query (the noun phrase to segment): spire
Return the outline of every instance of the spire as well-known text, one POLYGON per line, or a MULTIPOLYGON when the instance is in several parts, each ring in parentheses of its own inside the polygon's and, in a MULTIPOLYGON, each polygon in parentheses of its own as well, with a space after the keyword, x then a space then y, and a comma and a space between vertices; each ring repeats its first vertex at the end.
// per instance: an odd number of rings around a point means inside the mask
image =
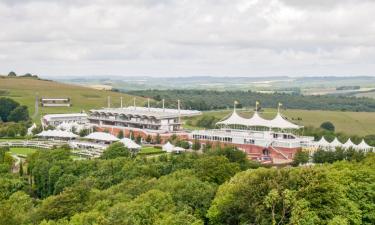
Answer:
POLYGON ((136 98, 134 96, 133 101, 134 111, 136 108, 136 98))
POLYGON ((146 99, 148 100, 148 111, 150 111, 150 98, 146 99))
POLYGON ((237 100, 234 101, 234 106, 233 110, 235 113, 236 109, 237 104, 239 104, 237 100))
POLYGON ((108 96, 107 99, 107 107, 110 108, 110 96, 108 96))
POLYGON ((180 101, 178 98, 178 113, 179 119, 178 117, 179 121, 180 124, 181 120, 181 113, 180 110, 181 112, 180 107, 181 109, 180 105, 180 101))
POLYGON ((162 103, 163 113, 165 110, 165 99, 162 99, 162 103))
POLYGON ((279 102, 278 105, 278 115, 280 112, 280 108, 282 107, 282 103, 279 102))
POLYGON ((256 101, 255 111, 257 112, 258 111, 258 107, 260 103, 258 102, 260 101, 256 101))
POLYGON ((123 108, 123 97, 121 95, 120 100, 120 108, 123 108))

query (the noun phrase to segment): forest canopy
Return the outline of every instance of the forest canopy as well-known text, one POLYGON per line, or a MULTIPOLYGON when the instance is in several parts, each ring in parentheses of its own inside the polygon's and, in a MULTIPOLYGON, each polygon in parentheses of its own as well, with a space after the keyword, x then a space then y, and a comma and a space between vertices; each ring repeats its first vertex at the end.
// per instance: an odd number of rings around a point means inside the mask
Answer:
POLYGON ((144 90, 142 91, 133 91, 127 92, 130 94, 145 97, 149 97, 157 101, 158 107, 161 107, 161 100, 165 98, 167 107, 177 107, 177 99, 182 100, 182 108, 188 109, 205 110, 223 109, 233 107, 234 100, 239 101, 239 107, 244 106, 248 107, 255 106, 255 101, 260 101, 262 107, 269 108, 276 108, 281 101, 285 107, 292 109, 323 110, 350 111, 362 111, 375 112, 375 99, 326 95, 318 96, 306 96, 299 94, 276 93, 270 94, 247 91, 220 91, 198 90, 144 90))

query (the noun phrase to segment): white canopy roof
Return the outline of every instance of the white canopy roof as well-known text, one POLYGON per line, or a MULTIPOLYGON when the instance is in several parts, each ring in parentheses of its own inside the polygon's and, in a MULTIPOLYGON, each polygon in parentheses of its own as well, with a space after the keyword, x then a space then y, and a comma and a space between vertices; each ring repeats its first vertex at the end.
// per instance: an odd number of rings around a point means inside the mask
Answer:
POLYGON ((276 117, 269 122, 270 123, 269 126, 274 128, 289 129, 298 129, 301 127, 297 125, 290 122, 282 117, 280 113, 277 113, 276 117))
POLYGON ((229 117, 226 119, 217 123, 217 125, 246 125, 247 123, 247 119, 246 119, 242 117, 237 114, 236 110, 234 110, 230 117, 229 117))
POLYGON ((230 117, 224 120, 217 123, 217 125, 240 125, 253 127, 257 126, 274 128, 287 129, 298 129, 302 126, 299 126, 288 121, 288 120, 284 119, 280 113, 277 114, 275 118, 271 120, 267 120, 261 117, 258 112, 255 112, 251 118, 249 119, 244 118, 238 115, 236 111, 234 110, 230 117))
POLYGON ((343 147, 346 148, 355 148, 358 146, 356 145, 352 142, 350 138, 349 138, 345 144, 343 144, 343 147))
POLYGON ((322 137, 317 143, 316 141, 316 146, 321 147, 329 147, 330 144, 324 137, 323 135, 322 137))
POLYGON ((120 140, 121 144, 122 142, 126 148, 131 149, 139 149, 142 147, 136 143, 132 140, 128 138, 124 138, 120 140))
POLYGON ((118 141, 119 139, 113 135, 108 133, 102 132, 94 132, 90 134, 84 137, 84 138, 93 140, 106 141, 118 141))
POLYGON ((180 147, 175 147, 174 150, 176 152, 183 152, 186 150, 184 148, 180 147))
POLYGON ((334 148, 338 147, 342 147, 343 145, 337 138, 336 136, 335 138, 330 144, 330 146, 334 148))
POLYGON ((173 152, 175 148, 176 147, 169 142, 168 142, 162 146, 162 150, 168 152, 173 152))
POLYGON ((36 135, 36 136, 41 137, 50 137, 67 138, 75 138, 79 136, 71 132, 58 130, 45 130, 47 131, 42 131, 42 132, 36 135))
POLYGON ((363 138, 361 142, 361 143, 357 145, 357 148, 361 150, 366 150, 374 148, 373 147, 368 145, 364 140, 363 138))
POLYGON ((246 119, 246 125, 249 126, 260 126, 269 127, 270 123, 270 121, 262 118, 261 116, 260 118, 260 116, 257 111, 256 111, 250 119, 246 119))

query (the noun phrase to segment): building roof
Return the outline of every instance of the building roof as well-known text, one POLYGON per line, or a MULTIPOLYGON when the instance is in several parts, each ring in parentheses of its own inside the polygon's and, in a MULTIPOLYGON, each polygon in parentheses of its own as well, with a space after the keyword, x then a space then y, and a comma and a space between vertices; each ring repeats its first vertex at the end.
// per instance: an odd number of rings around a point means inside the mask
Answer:
POLYGON ((175 148, 176 147, 169 142, 168 142, 162 146, 162 150, 168 152, 173 152, 175 148))
POLYGON ((373 147, 368 145, 364 140, 363 138, 361 142, 361 143, 357 145, 357 148, 361 150, 364 150, 373 149, 373 147))
POLYGON ((330 146, 334 148, 338 147, 342 147, 343 145, 337 138, 336 136, 335 138, 330 144, 330 146))
POLYGON ((352 142, 350 138, 343 144, 344 149, 345 148, 355 148, 358 146, 352 142))
POLYGON ((161 108, 136 107, 127 107, 125 108, 112 108, 94 109, 89 111, 92 113, 100 113, 116 115, 121 115, 121 114, 125 115, 138 116, 153 117, 157 119, 170 118, 176 118, 180 116, 191 116, 200 115, 201 113, 200 111, 194 110, 187 110, 169 109, 165 108, 164 110, 161 108))
POLYGON ((251 127, 257 127, 257 126, 273 128, 288 129, 297 129, 301 128, 301 126, 294 124, 290 122, 284 118, 282 116, 279 112, 274 119, 270 120, 265 119, 260 116, 258 112, 255 112, 251 118, 247 119, 242 117, 237 114, 236 110, 234 110, 232 114, 226 119, 217 123, 217 125, 241 125, 251 127))
POLYGON ((282 116, 280 113, 277 113, 276 117, 270 121, 270 125, 269 126, 274 128, 289 129, 297 129, 301 128, 301 126, 294 124, 290 122, 284 118, 282 116))
POLYGON ((118 141, 119 139, 113 135, 108 133, 102 132, 94 132, 90 134, 84 137, 84 138, 93 140, 104 141, 118 141))
POLYGON ((89 116, 85 113, 71 113, 69 114, 48 114, 43 116, 43 118, 47 120, 59 118, 63 118, 80 117, 85 117, 89 116))
POLYGON ((45 130, 47 131, 42 131, 42 132, 36 135, 36 136, 41 137, 50 137, 67 138, 75 138, 79 137, 79 136, 71 132, 58 130, 45 130))
POLYGON ((246 120, 247 127, 248 126, 258 126, 269 127, 270 123, 270 121, 262 118, 257 111, 256 111, 251 118, 246 120))
POLYGON ((139 149, 142 147, 136 143, 132 140, 128 138, 124 138, 120 140, 121 144, 122 142, 126 148, 131 149, 139 149))
POLYGON ((322 137, 317 143, 316 141, 316 146, 321 147, 329 147, 330 144, 324 137, 323 135, 322 137))
POLYGON ((246 127, 247 121, 248 120, 242 117, 237 114, 236 110, 234 110, 230 116, 226 119, 217 123, 217 125, 245 125, 246 127))

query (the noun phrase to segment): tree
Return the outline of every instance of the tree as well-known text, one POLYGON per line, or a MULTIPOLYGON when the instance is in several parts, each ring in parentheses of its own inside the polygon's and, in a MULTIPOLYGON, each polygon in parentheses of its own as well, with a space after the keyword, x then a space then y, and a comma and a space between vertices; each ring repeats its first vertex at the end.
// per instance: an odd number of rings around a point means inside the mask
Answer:
POLYGON ((29 115, 27 107, 22 105, 17 107, 13 110, 10 113, 7 120, 16 122, 25 121, 29 120, 29 115))
POLYGON ((120 130, 117 136, 119 139, 123 139, 124 138, 124 134, 123 130, 120 130))
POLYGON ((151 190, 126 203, 120 203, 112 207, 109 211, 108 224, 138 225, 149 225, 156 224, 161 215, 165 213, 173 213, 175 208, 174 203, 170 194, 157 190, 151 190))
POLYGON ((195 139, 192 146, 192 149, 198 151, 196 150, 200 150, 201 146, 200 142, 198 142, 200 141, 195 139))
POLYGON ((15 101, 14 100, 9 98, 1 97, 0 100, 0 119, 4 122, 8 122, 8 118, 11 112, 19 106, 19 103, 15 101))
POLYGON ((23 165, 23 161, 21 160, 20 159, 19 166, 19 176, 22 177, 24 173, 23 165))
POLYGON ((293 166, 297 166, 301 164, 306 164, 309 160, 309 153, 305 151, 301 150, 298 150, 294 156, 292 164, 293 166))
POLYGON ((334 132, 335 131, 335 127, 332 122, 326 121, 328 122, 323 122, 320 126, 320 128, 330 131, 334 132))
POLYGON ((152 139, 150 135, 147 135, 146 140, 144 140, 148 143, 151 143, 152 139))
POLYGON ((90 130, 88 129, 81 129, 79 132, 79 136, 82 137, 83 137, 87 136, 90 132, 90 130))
POLYGON ((103 159, 113 159, 119 157, 129 157, 130 155, 130 153, 128 149, 120 142, 116 142, 107 147, 107 148, 103 153, 101 157, 103 159))
POLYGON ((156 136, 155 141, 156 144, 160 144, 161 142, 161 138, 159 132, 156 136))
POLYGON ((12 71, 8 73, 8 76, 11 77, 15 77, 18 75, 14 72, 12 71))
POLYGON ((200 178, 205 181, 213 182, 218 184, 222 184, 235 174, 240 171, 239 163, 231 163, 226 157, 222 156, 208 156, 196 160, 193 165, 193 168, 196 173, 196 176, 200 178))

